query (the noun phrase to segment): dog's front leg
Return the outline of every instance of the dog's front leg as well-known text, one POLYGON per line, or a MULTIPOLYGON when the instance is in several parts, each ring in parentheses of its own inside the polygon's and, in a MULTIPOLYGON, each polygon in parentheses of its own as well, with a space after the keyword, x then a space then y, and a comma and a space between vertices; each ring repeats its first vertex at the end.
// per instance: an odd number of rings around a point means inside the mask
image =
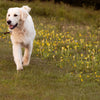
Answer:
POLYGON ((13 46, 13 54, 15 63, 17 67, 17 70, 22 70, 23 69, 22 62, 22 56, 21 45, 16 43, 14 43, 13 46))

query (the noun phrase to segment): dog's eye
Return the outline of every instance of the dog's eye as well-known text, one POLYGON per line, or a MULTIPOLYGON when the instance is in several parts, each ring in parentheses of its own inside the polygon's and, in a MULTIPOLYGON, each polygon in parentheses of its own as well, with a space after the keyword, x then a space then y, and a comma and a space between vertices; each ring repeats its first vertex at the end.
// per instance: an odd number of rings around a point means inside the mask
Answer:
POLYGON ((10 15, 11 14, 8 14, 8 18, 10 15))
POLYGON ((19 16, 16 14, 14 14, 14 17, 19 16))

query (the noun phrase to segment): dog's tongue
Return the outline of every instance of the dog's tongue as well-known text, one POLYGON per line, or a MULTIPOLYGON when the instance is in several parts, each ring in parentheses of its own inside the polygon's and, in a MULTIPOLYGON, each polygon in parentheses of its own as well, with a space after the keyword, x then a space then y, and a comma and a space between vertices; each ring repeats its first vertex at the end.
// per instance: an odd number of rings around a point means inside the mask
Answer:
POLYGON ((9 28, 13 28, 13 25, 10 25, 9 28))

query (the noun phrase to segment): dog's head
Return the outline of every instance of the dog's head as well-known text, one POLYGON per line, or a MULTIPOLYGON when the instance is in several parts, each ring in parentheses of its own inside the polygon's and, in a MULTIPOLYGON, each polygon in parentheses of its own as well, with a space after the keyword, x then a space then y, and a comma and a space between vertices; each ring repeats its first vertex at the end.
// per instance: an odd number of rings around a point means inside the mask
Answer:
POLYGON ((22 21, 24 23, 27 18, 27 16, 28 16, 31 9, 31 8, 28 7, 28 6, 24 6, 20 8, 16 7, 14 8, 9 8, 7 14, 7 18, 6 16, 7 23, 9 27, 9 29, 13 29, 19 26, 20 24, 21 26, 22 21))

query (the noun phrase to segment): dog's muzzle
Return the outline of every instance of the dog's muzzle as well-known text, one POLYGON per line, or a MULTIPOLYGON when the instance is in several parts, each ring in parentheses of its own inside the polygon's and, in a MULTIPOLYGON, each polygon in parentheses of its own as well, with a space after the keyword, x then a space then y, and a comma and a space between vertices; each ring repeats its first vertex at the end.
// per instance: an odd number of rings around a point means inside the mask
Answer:
POLYGON ((8 19, 7 24, 8 24, 10 29, 15 29, 13 28, 17 27, 18 23, 14 24, 16 25, 11 25, 11 21, 9 20, 8 19))

